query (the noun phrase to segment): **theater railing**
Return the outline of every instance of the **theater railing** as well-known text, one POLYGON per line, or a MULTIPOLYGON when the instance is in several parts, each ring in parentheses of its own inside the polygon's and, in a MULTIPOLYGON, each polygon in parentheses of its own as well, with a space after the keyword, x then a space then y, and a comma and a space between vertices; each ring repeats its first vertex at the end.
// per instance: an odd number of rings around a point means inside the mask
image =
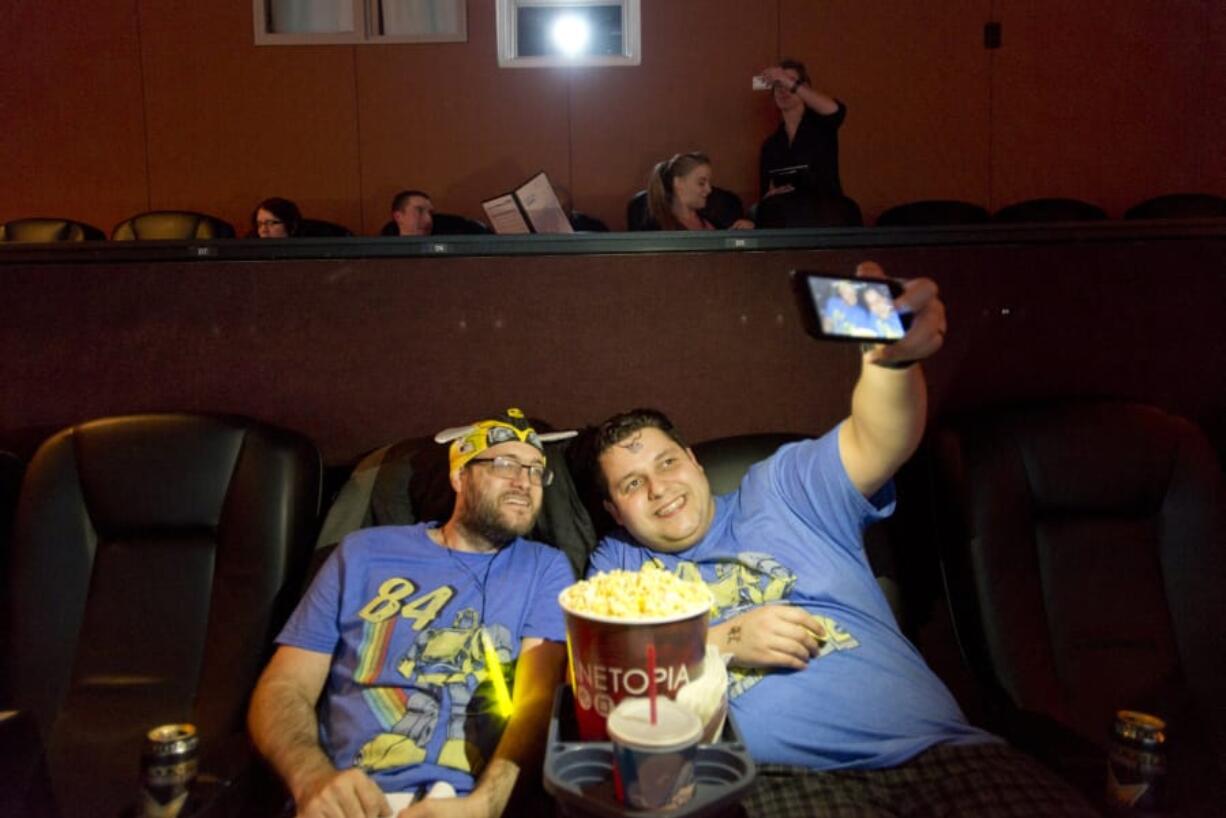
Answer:
POLYGON ((875 258, 893 275, 933 277, 949 309, 947 346, 926 365, 934 413, 1058 395, 1117 396, 1153 402, 1194 418, 1226 451, 1226 325, 1217 313, 1226 296, 1226 220, 918 228, 452 237, 132 242, 0 246, 0 447, 27 453, 50 430, 96 416, 149 409, 237 412, 300 430, 317 441, 330 462, 343 462, 390 440, 428 433, 512 403, 562 426, 583 423, 637 404, 667 408, 695 439, 758 431, 820 431, 844 416, 859 363, 854 346, 816 343, 802 332, 786 276, 793 267, 849 273, 860 259, 875 258))

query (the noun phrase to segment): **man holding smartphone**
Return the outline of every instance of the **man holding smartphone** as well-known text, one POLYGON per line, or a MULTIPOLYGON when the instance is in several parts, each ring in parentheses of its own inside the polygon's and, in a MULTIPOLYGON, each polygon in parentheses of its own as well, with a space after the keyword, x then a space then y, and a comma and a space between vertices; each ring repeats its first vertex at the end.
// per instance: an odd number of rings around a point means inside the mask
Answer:
MULTIPOLYGON (((603 538, 592 556, 590 571, 637 569, 649 561, 684 576, 701 578, 714 594, 716 611, 708 639, 730 657, 729 705, 759 771, 758 785, 744 803, 748 815, 795 816, 826 814, 837 805, 840 814, 989 814, 1094 815, 1071 788, 995 737, 970 725, 945 687, 902 634, 863 552, 862 528, 893 512, 892 475, 918 448, 926 420, 926 386, 919 362, 941 349, 947 324, 934 281, 907 281, 895 303, 914 316, 906 335, 894 344, 867 348, 847 419, 821 438, 790 444, 750 470, 734 494, 713 498, 704 471, 669 420, 655 410, 637 410, 612 417, 586 434, 581 446, 606 508, 621 529, 603 538)), ((883 277, 879 266, 867 262, 856 271, 863 277, 883 277)))
POLYGON ((775 105, 779 109, 782 120, 777 130, 763 142, 760 154, 760 194, 763 198, 800 189, 823 195, 842 195, 838 155, 838 132, 846 115, 846 106, 834 97, 813 88, 805 65, 798 60, 782 59, 779 63, 763 70, 759 75, 772 89, 775 105), (784 169, 795 171, 776 180, 773 173, 784 169))

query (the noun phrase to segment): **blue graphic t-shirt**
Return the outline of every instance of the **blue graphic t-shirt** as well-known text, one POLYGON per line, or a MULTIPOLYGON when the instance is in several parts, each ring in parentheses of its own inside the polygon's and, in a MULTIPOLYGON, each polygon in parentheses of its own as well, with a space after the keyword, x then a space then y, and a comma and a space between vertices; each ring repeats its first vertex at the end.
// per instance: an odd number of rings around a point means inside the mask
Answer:
POLYGON ((751 753, 758 762, 806 766, 814 769, 879 768, 900 764, 936 743, 993 741, 995 737, 969 725, 951 695, 899 629, 863 551, 862 528, 893 512, 892 484, 869 501, 850 483, 838 452, 837 428, 819 439, 785 445, 773 457, 752 467, 735 493, 717 498, 713 524, 704 538, 686 551, 670 554, 643 549, 623 530, 603 539, 592 558, 589 573, 618 568, 636 570, 650 558, 685 578, 700 575, 714 594, 717 613, 713 624, 762 604, 785 603, 803 608, 822 620, 827 635, 820 654, 801 671, 730 668, 730 706, 751 753))
POLYGON ((566 628, 556 597, 574 579, 569 563, 559 550, 520 538, 492 555, 457 552, 435 543, 426 532, 427 525, 366 528, 349 535, 323 565, 307 593, 276 641, 280 643, 333 656, 321 710, 321 743, 339 770, 358 765, 386 792, 408 791, 428 782, 446 780, 461 794, 472 791, 475 777, 495 749, 505 723, 506 706, 500 706, 498 673, 510 690, 521 640, 530 636, 563 642, 566 628))

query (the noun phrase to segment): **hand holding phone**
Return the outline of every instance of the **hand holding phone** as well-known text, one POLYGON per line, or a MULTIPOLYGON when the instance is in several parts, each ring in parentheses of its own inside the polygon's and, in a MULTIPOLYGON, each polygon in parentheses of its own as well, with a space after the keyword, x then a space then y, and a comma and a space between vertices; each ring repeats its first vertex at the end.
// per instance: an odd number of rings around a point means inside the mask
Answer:
POLYGON ((893 300, 903 293, 902 285, 897 280, 834 275, 809 271, 793 270, 791 274, 793 287, 800 306, 802 321, 808 333, 819 340, 867 342, 889 344, 900 340, 906 333, 911 317, 909 313, 900 313, 893 300))
POLYGON ((755 91, 771 90, 772 84, 765 76, 759 74, 752 77, 752 89, 755 91))

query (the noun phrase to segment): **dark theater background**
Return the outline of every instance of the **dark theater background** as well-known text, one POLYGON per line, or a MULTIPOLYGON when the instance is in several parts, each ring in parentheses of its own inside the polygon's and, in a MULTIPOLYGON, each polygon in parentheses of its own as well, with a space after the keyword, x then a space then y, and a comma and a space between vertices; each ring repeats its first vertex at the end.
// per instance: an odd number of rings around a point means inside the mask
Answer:
MULTIPOLYGON (((144 411, 240 415, 299 432, 320 449, 326 474, 323 508, 363 454, 513 405, 564 429, 640 404, 665 408, 694 441, 763 432, 818 434, 845 416, 860 361, 852 345, 820 344, 803 333, 786 274, 796 268, 848 273, 869 257, 898 277, 931 276, 950 314, 946 347, 927 364, 932 428, 999 408, 1103 399, 1143 403, 1194 422, 1207 435, 1219 475, 1226 450, 1226 218, 1125 219, 1137 203, 1171 193, 1226 194, 1226 2, 1204 1, 916 0, 642 0, 642 63, 633 67, 499 68, 495 46, 495 0, 467 0, 467 41, 423 44, 254 45, 252 0, 174 3, 151 0, 5 0, 0 8, 0 224, 37 215, 77 219, 104 231, 145 210, 193 210, 233 224, 240 239, 0 245, 0 449, 20 468, 55 431, 93 419, 144 411), (839 139, 843 190, 859 205, 865 226, 692 233, 626 233, 626 207, 656 160, 699 149, 712 157, 714 182, 751 204, 758 199, 758 148, 779 122, 769 94, 751 91, 751 76, 784 55, 804 60, 816 86, 848 106, 839 139), (542 169, 579 211, 603 221, 612 232, 561 236, 446 236, 380 239, 394 193, 410 187, 431 192, 436 210, 484 220, 481 201, 513 189, 542 169), (960 199, 993 212, 1040 197, 1084 200, 1106 213, 1100 221, 875 227, 878 216, 900 203, 960 199), (252 207, 271 195, 295 200, 305 216, 347 226, 353 238, 246 241, 252 207)), ((932 447, 926 445, 906 481, 923 496, 901 515, 918 542, 899 565, 914 570, 905 629, 972 715, 983 715, 979 671, 953 636, 939 562, 944 551, 919 505, 949 512, 929 473, 932 447)), ((5 548, 18 482, 0 473, 0 547, 5 548)), ((1226 542, 1210 539, 1203 547, 1219 571, 1226 542)), ((1217 733, 1225 688, 1215 675, 1217 733)))
POLYGON ((681 0, 642 3, 643 60, 637 68, 499 69, 495 58, 493 0, 468 1, 468 42, 413 45, 253 46, 251 0, 190 4, 87 1, 46 4, 20 1, 3 4, 0 65, 7 79, 0 93, 6 123, 0 141, 6 171, 0 219, 61 212, 105 229, 140 210, 193 207, 243 225, 254 203, 271 194, 291 197, 309 214, 372 236, 386 220, 391 195, 407 186, 431 191, 440 209, 480 216, 479 203, 543 169, 573 196, 576 206, 620 230, 628 196, 642 187, 651 162, 681 150, 702 148, 714 159, 716 183, 756 200, 756 149, 775 122, 768 95, 750 91, 750 76, 781 54, 806 60, 816 85, 846 102, 849 112, 840 140, 844 185, 870 220, 892 204, 922 199, 964 199, 994 209, 1038 196, 1069 196, 1094 202, 1114 216, 1149 196, 1178 191, 1226 192, 1222 99, 1226 94, 1226 9, 1217 1, 1065 3, 1054 0, 960 0, 940 3, 681 0), (1003 26, 1000 49, 984 49, 984 25, 993 19, 1003 26))

